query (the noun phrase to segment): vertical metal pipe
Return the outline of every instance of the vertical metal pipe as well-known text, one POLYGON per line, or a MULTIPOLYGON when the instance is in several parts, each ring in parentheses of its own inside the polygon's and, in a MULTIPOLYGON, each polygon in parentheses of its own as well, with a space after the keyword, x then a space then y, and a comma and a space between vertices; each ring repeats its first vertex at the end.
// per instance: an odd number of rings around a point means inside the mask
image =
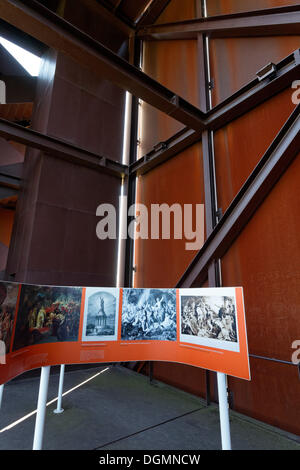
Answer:
POLYGON ((150 384, 152 383, 153 379, 153 362, 151 361, 149 361, 149 378, 150 384))
POLYGON ((33 450, 41 450, 43 441, 44 429, 46 410, 49 380, 50 370, 50 366, 46 366, 41 368, 41 372, 39 392, 37 410, 36 420, 35 427, 33 445, 33 450))
POLYGON ((1 385, 0 386, 0 409, 1 409, 3 394, 4 388, 4 384, 3 384, 1 385))
POLYGON ((219 405, 220 422, 221 432, 222 450, 231 450, 231 439, 230 430, 229 411, 227 394, 226 379, 226 375, 218 372, 217 374, 219 405))
POLYGON ((58 394, 57 407, 53 412, 56 414, 60 414, 64 412, 64 410, 62 407, 62 399, 63 389, 64 379, 65 369, 65 365, 61 365, 60 368, 59 386, 58 390, 58 394))
MULTIPOLYGON (((137 159, 138 124, 139 118, 139 102, 138 98, 133 96, 131 103, 131 115, 130 138, 130 149, 129 164, 134 163, 137 159)), ((133 287, 134 249, 134 241, 127 237, 125 261, 125 269, 126 267, 124 283, 126 287, 133 287)), ((141 66, 142 48, 142 41, 136 38, 131 40, 130 45, 130 62, 134 64, 137 68, 141 66)), ((136 197, 136 176, 134 175, 128 177, 128 207, 135 203, 136 197)), ((127 227, 132 220, 133 219, 128 217, 127 222, 127 227)))

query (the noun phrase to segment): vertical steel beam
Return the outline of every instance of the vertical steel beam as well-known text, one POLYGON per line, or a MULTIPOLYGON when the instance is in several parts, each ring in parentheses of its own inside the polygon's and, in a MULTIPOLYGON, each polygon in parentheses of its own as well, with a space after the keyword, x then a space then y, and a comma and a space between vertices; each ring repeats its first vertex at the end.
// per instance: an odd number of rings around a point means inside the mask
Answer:
MULTIPOLYGON (((129 165, 135 162, 137 158, 138 123, 139 107, 139 99, 133 95, 132 99, 131 122, 130 145, 130 156, 129 165)), ((126 269, 125 276, 125 287, 132 287, 132 275, 134 267, 134 240, 128 237, 126 244, 125 269, 126 269)), ((131 60, 135 66, 140 67, 142 43, 142 41, 136 38, 135 38, 130 41, 130 52, 131 60)), ((135 203, 136 193, 136 175, 134 174, 128 176, 128 207, 135 203)), ((132 218, 128 216, 127 225, 128 227, 132 219, 132 218)))

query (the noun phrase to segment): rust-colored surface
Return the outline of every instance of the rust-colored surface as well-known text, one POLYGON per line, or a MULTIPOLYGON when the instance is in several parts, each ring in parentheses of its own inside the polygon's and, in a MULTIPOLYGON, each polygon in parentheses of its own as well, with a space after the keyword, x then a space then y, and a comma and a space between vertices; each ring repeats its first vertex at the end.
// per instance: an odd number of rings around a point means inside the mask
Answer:
MULTIPOLYGON (((175 41, 146 42, 144 46, 144 50, 143 71, 188 101, 197 106, 199 101, 198 84, 197 45, 197 41, 193 40, 175 41)), ((141 107, 140 141, 139 154, 140 157, 147 153, 159 142, 167 139, 184 127, 181 123, 169 117, 144 102, 141 107)))
POLYGON ((5 199, 0 199, 0 206, 2 209, 6 209, 15 210, 18 198, 17 196, 10 196, 12 197, 3 198, 5 199))
POLYGON ((119 11, 126 15, 127 18, 134 22, 138 19, 145 9, 149 3, 149 0, 126 0, 125 2, 121 2, 121 3, 118 10, 119 11))
POLYGON ((6 119, 6 120, 15 122, 18 121, 30 121, 32 116, 33 104, 34 103, 11 103, 9 104, 0 104, 0 118, 6 119))
POLYGON ((215 155, 218 201, 218 205, 224 212, 241 187, 253 170, 295 107, 291 100, 292 90, 288 89, 287 90, 254 109, 215 133, 215 155))
MULTIPOLYGON (((299 235, 300 225, 298 216, 300 199, 299 192, 300 156, 299 154, 237 240, 222 260, 222 275, 224 286, 242 285, 244 289, 249 350, 252 354, 289 361, 294 351, 291 347, 292 343, 300 338, 299 308, 300 300, 299 286, 300 282, 300 243, 299 235)), ((246 413, 292 432, 299 434, 300 412, 299 378, 296 366, 278 365, 261 360, 251 361, 252 381, 249 386, 233 379, 231 387, 236 395, 235 403, 238 410, 246 413)))
POLYGON ((168 383, 170 385, 182 389, 184 383, 184 390, 195 395, 205 398, 205 370, 197 368, 186 365, 163 362, 155 362, 153 372, 157 380, 161 380, 168 383))
POLYGON ((229 388, 233 393, 234 409, 237 411, 295 434, 299 436, 300 432, 300 408, 299 375, 297 366, 276 363, 254 358, 250 358, 251 378, 253 379, 249 382, 229 377, 229 388))
POLYGON ((207 0, 207 10, 208 16, 236 13, 272 8, 283 6, 295 5, 299 4, 299 0, 207 0))
MULTIPOLYGON (((149 173, 139 178, 138 185, 138 202, 146 205, 150 211, 150 204, 161 204, 165 203, 171 205, 175 203, 186 204, 204 204, 204 194, 202 165, 201 144, 196 144, 178 156, 158 167, 149 173)), ((174 240, 171 228, 171 240, 137 240, 136 245, 136 261, 137 271, 135 277, 135 287, 174 287, 181 275, 195 255, 195 251, 185 251, 186 240, 174 240)))
MULTIPOLYGON (((117 240, 99 240, 96 235, 96 227, 99 219, 96 215, 96 208, 102 203, 109 203, 117 207, 120 190, 120 180, 109 175, 102 174, 97 171, 54 158, 37 150, 29 149, 25 157, 24 172, 24 190, 20 193, 9 256, 7 273, 16 273, 15 280, 31 283, 63 285, 114 286, 116 282, 116 272, 118 249, 117 240)), ((36 130, 60 138, 117 160, 122 158, 124 93, 106 81, 99 81, 87 74, 85 69, 52 50, 45 54, 37 89, 37 97, 34 108, 32 127, 36 130)), ((69 8, 67 19, 76 21, 83 29, 89 29, 92 36, 94 31, 97 38, 105 34, 103 29, 99 32, 99 24, 96 16, 87 12, 80 18, 80 10, 69 8)), ((115 38, 116 44, 112 39, 112 47, 117 47, 119 38, 115 38)))
POLYGON ((4 244, 4 245, 8 247, 9 246, 12 230, 15 212, 11 210, 7 210, 2 208, 0 208, 0 242, 4 244))
POLYGON ((156 22, 158 24, 162 24, 172 22, 188 20, 193 19, 197 16, 197 10, 196 6, 197 0, 172 0, 162 13, 156 22))
POLYGON ((300 338, 299 306, 300 300, 300 293, 298 288, 300 281, 300 243, 299 234, 300 224, 298 216, 300 198, 299 189, 300 159, 299 155, 280 180, 223 259, 222 264, 223 281, 225 286, 234 285, 243 285, 245 297, 248 332, 249 348, 253 354, 263 355, 289 361, 291 360, 291 345, 293 341, 300 338))
POLYGON ((13 143, 15 142, 7 141, 6 139, 0 138, 0 167, 10 165, 22 163, 24 161, 24 157, 25 147, 20 144, 20 145, 13 143))
POLYGON ((211 75, 214 80, 214 87, 212 95, 214 106, 235 92, 244 85, 256 78, 256 72, 266 65, 271 62, 277 63, 294 51, 300 48, 300 36, 289 36, 287 37, 264 37, 242 38, 227 38, 210 40, 210 51, 211 75))

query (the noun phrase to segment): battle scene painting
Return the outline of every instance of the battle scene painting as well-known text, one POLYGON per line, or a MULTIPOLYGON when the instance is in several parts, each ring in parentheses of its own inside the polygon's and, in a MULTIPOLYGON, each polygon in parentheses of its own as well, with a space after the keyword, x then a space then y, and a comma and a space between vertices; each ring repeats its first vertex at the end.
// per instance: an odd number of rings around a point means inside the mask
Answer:
POLYGON ((176 341, 177 337, 176 293, 176 289, 123 289, 121 340, 149 340, 176 341))
POLYGON ((12 334, 15 315, 15 312, 19 289, 19 284, 0 282, 0 341, 4 342, 5 346, 6 354, 9 352, 10 348, 12 334))
POLYGON ((38 286, 27 285, 22 285, 20 299, 20 304, 17 319, 13 350, 16 350, 30 345, 57 342, 69 342, 78 340, 82 291, 82 288, 72 287, 38 286))
POLYGON ((235 346, 228 346, 229 343, 237 345, 238 341, 236 311, 235 297, 227 295, 184 295, 180 294, 180 310, 181 328, 180 333, 182 341, 186 341, 201 345, 209 345, 219 347, 226 349, 235 350, 235 346))

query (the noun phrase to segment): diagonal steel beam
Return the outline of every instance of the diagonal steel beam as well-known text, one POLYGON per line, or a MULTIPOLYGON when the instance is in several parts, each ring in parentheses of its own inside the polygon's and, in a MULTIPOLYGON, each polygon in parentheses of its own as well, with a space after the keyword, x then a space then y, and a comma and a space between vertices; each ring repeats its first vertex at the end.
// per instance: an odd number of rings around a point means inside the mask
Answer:
MULTIPOLYGON (((214 131, 224 126, 231 121, 239 117, 285 89, 291 86, 293 81, 298 79, 300 75, 300 50, 294 52, 277 64, 277 75, 272 80, 268 79, 261 82, 257 79, 252 81, 207 113, 207 128, 214 131)), ((185 128, 164 142, 159 143, 147 154, 130 166, 130 174, 142 175, 173 157, 201 139, 201 134, 188 128, 185 128)))
POLYGON ((19 142, 30 147, 38 149, 50 154, 52 156, 66 160, 72 163, 93 168, 105 173, 121 178, 128 174, 128 167, 122 164, 99 155, 92 153, 56 138, 50 137, 33 130, 13 123, 0 118, 0 136, 4 138, 19 142))
POLYGON ((261 81, 257 78, 222 102, 207 113, 208 118, 207 123, 207 127, 213 131, 217 130, 238 117, 242 115, 276 94, 291 86, 293 81, 299 77, 300 71, 300 49, 278 63, 276 67, 277 71, 273 78, 267 78, 261 81))
POLYGON ((153 24, 158 18, 168 5, 170 2, 170 0, 154 0, 150 6, 145 12, 142 17, 138 20, 137 25, 137 29, 138 29, 147 25, 153 24))
POLYGON ((267 151, 230 205, 222 218, 206 241, 204 245, 179 281, 176 287, 192 287, 196 282, 199 286, 206 278, 209 265, 216 259, 223 257, 226 252, 240 233, 245 227, 255 212, 294 159, 299 154, 300 144, 300 106, 299 104, 278 134, 267 151))
POLYGON ((225 15, 165 24, 148 26, 143 28, 138 31, 138 35, 141 39, 148 40, 165 40, 188 39, 197 39, 197 33, 207 34, 213 38, 236 37, 266 36, 277 35, 288 35, 299 34, 300 26, 300 5, 293 5, 295 6, 282 7, 237 14, 225 15))
POLYGON ((51 47, 67 55, 93 73, 107 80, 124 89, 177 120, 195 130, 203 130, 205 126, 205 114, 197 108, 138 69, 101 44, 34 0, 0 0, 0 17, 51 47))
POLYGON ((111 24, 119 30, 123 32, 128 35, 133 35, 135 31, 134 25, 130 21, 129 19, 119 15, 120 14, 116 14, 116 11, 96 0, 81 0, 90 10, 101 14, 102 18, 104 18, 107 22, 111 24))

